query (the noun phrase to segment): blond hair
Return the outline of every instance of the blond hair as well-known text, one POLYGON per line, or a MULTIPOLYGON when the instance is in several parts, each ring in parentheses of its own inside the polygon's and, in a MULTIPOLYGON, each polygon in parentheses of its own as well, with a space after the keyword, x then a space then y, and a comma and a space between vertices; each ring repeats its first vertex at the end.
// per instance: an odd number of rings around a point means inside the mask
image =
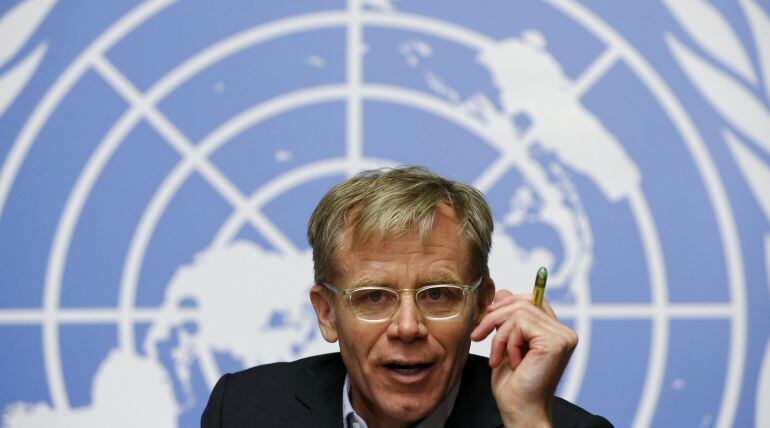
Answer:
POLYGON ((388 239, 413 230, 417 230, 423 243, 428 237, 433 225, 438 204, 445 203, 451 207, 459 222, 459 232, 468 253, 474 275, 488 275, 488 256, 491 246, 493 222, 489 206, 481 193, 467 184, 445 179, 423 167, 415 165, 365 171, 334 186, 320 201, 309 220, 307 236, 313 252, 315 282, 330 281, 337 272, 335 268, 335 256, 342 242, 346 227, 351 227, 353 247, 362 246, 374 238, 388 239))

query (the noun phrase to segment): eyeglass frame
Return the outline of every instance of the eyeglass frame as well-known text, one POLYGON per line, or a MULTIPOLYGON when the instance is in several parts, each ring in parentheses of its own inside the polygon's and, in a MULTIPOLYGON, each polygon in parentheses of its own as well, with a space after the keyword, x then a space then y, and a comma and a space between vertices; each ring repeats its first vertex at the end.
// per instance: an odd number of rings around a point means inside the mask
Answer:
POLYGON ((463 294, 463 305, 460 311, 453 315, 448 317, 429 317, 424 314, 419 304, 415 302, 415 306, 419 314, 425 319, 430 320, 441 321, 453 319, 461 315, 466 306, 467 300, 467 296, 477 290, 483 282, 484 276, 482 275, 473 285, 453 284, 432 284, 417 288, 400 289, 381 286, 365 286, 342 290, 327 282, 320 282, 326 289, 338 295, 344 299, 348 308, 355 316, 358 320, 369 323, 378 323, 390 321, 400 308, 402 299, 401 295, 406 292, 413 292, 414 296, 423 291, 433 288, 449 286, 456 287, 462 290, 463 294), (351 298, 352 294, 362 290, 383 290, 389 292, 395 292, 397 299, 395 307, 391 315, 387 318, 375 320, 369 320, 361 318, 352 307, 351 298))

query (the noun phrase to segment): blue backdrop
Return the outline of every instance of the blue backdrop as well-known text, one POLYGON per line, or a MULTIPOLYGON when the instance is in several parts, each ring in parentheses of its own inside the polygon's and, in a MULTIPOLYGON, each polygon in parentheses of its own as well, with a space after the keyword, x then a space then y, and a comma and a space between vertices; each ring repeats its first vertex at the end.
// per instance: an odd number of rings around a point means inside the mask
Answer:
MULTIPOLYGON (((211 387, 222 372, 334 350, 320 338, 307 297, 313 271, 303 229, 314 206, 328 187, 363 168, 420 163, 448 177, 472 183, 488 195, 497 223, 490 270, 499 287, 528 293, 537 267, 544 264, 552 272, 547 296, 581 340, 560 385, 559 394, 624 426, 770 426, 770 5, 754 0, 709 3, 701 0, 642 2, 552 0, 451 2, 435 0, 245 1, 83 1, 26 0, 0 2, 0 423, 4 426, 196 426, 211 387)), ((488 342, 471 350, 487 353, 488 342)))

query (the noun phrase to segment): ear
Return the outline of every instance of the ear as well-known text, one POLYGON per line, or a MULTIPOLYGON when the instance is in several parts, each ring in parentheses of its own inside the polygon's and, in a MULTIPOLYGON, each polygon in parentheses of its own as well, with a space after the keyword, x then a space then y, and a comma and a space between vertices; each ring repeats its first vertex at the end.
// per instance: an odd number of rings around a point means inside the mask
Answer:
POLYGON ((478 325, 486 313, 486 309, 494 300, 496 289, 495 284, 491 277, 486 277, 480 287, 477 301, 476 316, 474 320, 474 325, 478 325))
POLYGON ((316 284, 311 288, 309 296, 314 309, 316 313, 318 322, 322 335, 327 342, 332 343, 336 342, 338 338, 338 335, 333 312, 334 309, 329 298, 327 296, 328 291, 323 286, 316 284))

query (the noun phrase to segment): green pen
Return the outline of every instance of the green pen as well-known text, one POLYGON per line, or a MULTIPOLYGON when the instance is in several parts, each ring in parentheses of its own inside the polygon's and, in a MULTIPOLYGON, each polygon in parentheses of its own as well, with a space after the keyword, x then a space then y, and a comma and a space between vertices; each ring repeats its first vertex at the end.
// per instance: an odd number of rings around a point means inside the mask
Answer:
POLYGON ((548 275, 546 267, 540 267, 537 272, 536 277, 532 300, 533 305, 537 307, 541 307, 544 296, 546 283, 548 275))

